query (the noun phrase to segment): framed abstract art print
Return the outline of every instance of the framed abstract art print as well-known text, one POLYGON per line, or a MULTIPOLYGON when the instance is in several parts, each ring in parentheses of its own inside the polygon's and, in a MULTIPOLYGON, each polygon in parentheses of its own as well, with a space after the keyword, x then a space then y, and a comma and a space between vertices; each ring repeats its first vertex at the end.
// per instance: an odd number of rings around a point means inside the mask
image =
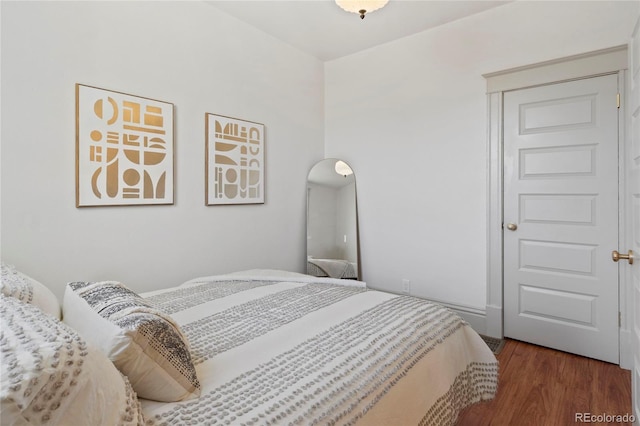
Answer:
POLYGON ((265 147, 264 136, 264 124, 213 114, 205 113, 206 157, 205 205, 235 204, 259 204, 264 203, 264 151, 265 147))
POLYGON ((76 84, 76 207, 95 206, 151 205, 173 204, 174 160, 174 106, 170 103, 80 84, 76 84))

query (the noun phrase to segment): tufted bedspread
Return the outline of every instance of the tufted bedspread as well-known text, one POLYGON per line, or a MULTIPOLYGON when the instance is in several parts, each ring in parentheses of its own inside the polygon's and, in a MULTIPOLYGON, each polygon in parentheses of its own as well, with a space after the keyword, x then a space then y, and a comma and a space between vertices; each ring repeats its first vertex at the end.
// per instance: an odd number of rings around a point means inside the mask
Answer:
POLYGON ((147 424, 170 425, 208 424, 249 425, 278 424, 452 425, 464 407, 481 400, 491 399, 496 392, 498 366, 494 355, 470 326, 446 308, 422 299, 371 290, 359 281, 317 278, 299 274, 250 272, 195 279, 181 286, 141 295, 172 315, 188 338, 202 389, 201 398, 177 403, 163 403, 140 399, 147 424))

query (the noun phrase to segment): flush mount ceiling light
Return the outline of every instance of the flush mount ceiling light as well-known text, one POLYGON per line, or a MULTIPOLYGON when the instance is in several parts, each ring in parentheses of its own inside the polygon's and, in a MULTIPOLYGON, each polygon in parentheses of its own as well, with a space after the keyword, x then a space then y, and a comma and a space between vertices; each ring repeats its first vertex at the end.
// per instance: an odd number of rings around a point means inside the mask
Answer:
POLYGON ((335 164, 334 168, 335 168, 336 173, 345 177, 349 175, 353 174, 353 170, 344 162, 340 160, 338 160, 335 164))
POLYGON ((347 12, 358 13, 363 20, 366 13, 372 12, 385 6, 388 2, 388 0, 335 0, 337 5, 347 12))

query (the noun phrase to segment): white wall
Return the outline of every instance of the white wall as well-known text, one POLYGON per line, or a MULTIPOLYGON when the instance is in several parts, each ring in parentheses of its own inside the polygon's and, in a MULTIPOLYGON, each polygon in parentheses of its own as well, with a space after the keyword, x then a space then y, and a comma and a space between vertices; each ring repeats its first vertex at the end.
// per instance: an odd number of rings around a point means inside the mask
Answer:
POLYGON ((619 45, 626 44, 638 12, 638 2, 537 2, 519 1, 354 55, 329 62, 325 66, 325 156, 345 159, 357 174, 362 265, 364 278, 369 286, 401 293, 403 278, 411 280, 412 294, 483 310, 486 302, 487 166, 487 103, 483 74, 619 45))
POLYGON ((1 239, 2 259, 49 286, 61 298, 66 281, 118 279, 139 292, 174 285, 194 277, 248 268, 279 268, 303 272, 305 268, 305 188, 308 169, 323 156, 323 65, 314 59, 201 2, 1 2, 2 100, 1 239), (175 108, 175 206, 75 208, 75 82, 173 103, 175 108), (204 113, 223 114, 266 124, 266 200, 264 205, 204 207, 204 113))
POLYGON ((1 2, 2 115, 0 240, 3 259, 48 285, 60 296, 67 280, 119 279, 140 291, 172 285, 196 276, 252 267, 274 267, 303 271, 305 247, 305 183, 308 170, 322 156, 342 158, 356 170, 364 278, 370 286, 400 292, 402 278, 411 279, 414 294, 484 309, 486 288, 486 97, 481 74, 626 43, 632 28, 638 2, 517 2, 324 65, 313 59, 202 2, 1 2), (75 82, 173 102, 176 108, 175 206, 75 208, 75 82), (266 201, 265 205, 204 207, 204 116, 207 111, 266 123, 266 201))

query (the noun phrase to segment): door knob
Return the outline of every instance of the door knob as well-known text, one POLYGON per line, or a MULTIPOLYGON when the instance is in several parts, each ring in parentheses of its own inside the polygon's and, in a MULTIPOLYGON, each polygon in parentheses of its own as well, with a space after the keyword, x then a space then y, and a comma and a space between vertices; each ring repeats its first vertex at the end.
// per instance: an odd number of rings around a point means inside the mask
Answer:
POLYGON ((612 260, 617 263, 620 259, 624 259, 628 260, 629 264, 633 264, 634 256, 634 254, 632 250, 628 250, 628 254, 621 254, 616 250, 615 249, 612 253, 612 260))
POLYGON ((508 223, 506 227, 507 227, 508 230, 513 231, 517 230, 518 227, 517 224, 513 223, 508 223))

